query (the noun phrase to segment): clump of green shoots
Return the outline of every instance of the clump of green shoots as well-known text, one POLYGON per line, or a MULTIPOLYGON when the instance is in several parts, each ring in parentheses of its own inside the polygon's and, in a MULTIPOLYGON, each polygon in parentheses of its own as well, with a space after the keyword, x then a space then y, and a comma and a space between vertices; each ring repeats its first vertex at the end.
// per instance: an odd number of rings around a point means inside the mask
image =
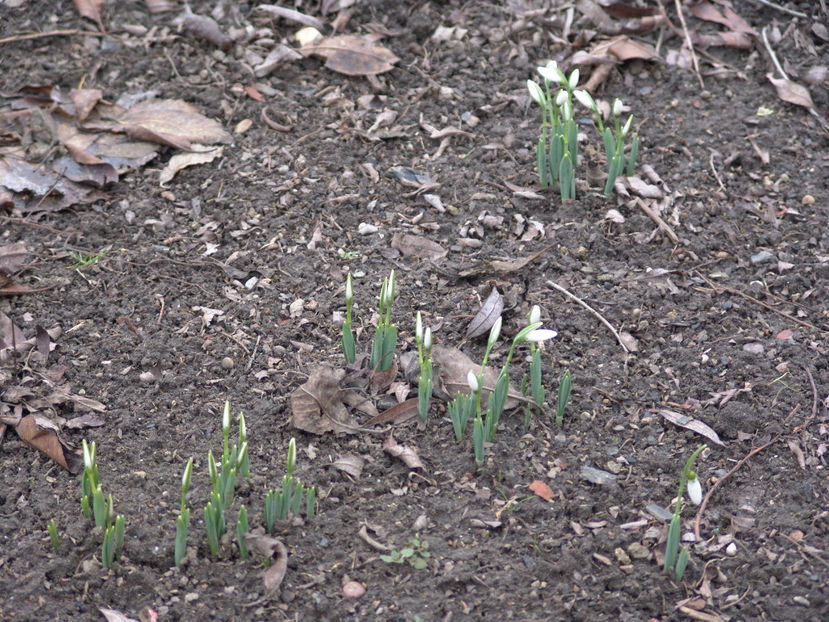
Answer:
POLYGON ((386 371, 392 366, 397 340, 397 329, 391 322, 391 312, 394 300, 395 286, 395 273, 392 269, 388 278, 384 278, 380 294, 378 323, 370 357, 370 366, 372 370, 386 371))
POLYGON ((54 519, 50 519, 47 524, 47 529, 53 549, 58 550, 60 545, 60 541, 58 535, 57 528, 54 519))
POLYGON ((315 511, 316 489, 312 487, 305 489, 304 485, 293 475, 296 461, 296 442, 293 437, 289 443, 288 451, 286 459, 286 473, 283 478, 281 490, 270 490, 265 497, 265 520, 267 532, 272 534, 276 521, 286 520, 290 516, 300 516, 304 504, 306 518, 310 520, 314 515, 315 511))
POLYGON ((243 414, 240 414, 239 433, 239 444, 229 445, 230 427, 230 404, 227 400, 224 406, 222 423, 223 441, 223 453, 219 467, 217 465, 211 449, 208 453, 208 468, 211 480, 212 488, 210 499, 204 509, 204 517, 209 547, 211 555, 216 555, 218 551, 219 540, 226 530, 225 511, 232 503, 234 496, 237 473, 245 477, 249 476, 248 442, 246 436, 246 427, 243 414))
POLYGON ((542 132, 536 149, 538 177, 541 187, 546 188, 558 181, 562 202, 575 198, 575 168, 577 164, 577 128, 573 115, 573 93, 579 81, 579 69, 574 69, 568 79, 553 60, 545 66, 536 68, 543 78, 544 84, 543 88, 533 80, 528 80, 527 85, 531 98, 542 107, 542 132), (562 87, 553 98, 550 88, 551 83, 562 87), (548 118, 550 128, 548 141, 548 118))
POLYGON ((430 556, 428 541, 421 540, 419 534, 416 534, 408 541, 407 546, 400 549, 391 549, 388 555, 380 555, 380 559, 387 563, 402 564, 407 561, 413 568, 419 570, 427 567, 427 561, 430 556))
POLYGON ((342 327, 342 335, 341 344, 345 359, 347 364, 352 364, 356 361, 355 342, 352 327, 353 286, 353 279, 351 273, 347 274, 345 289, 346 313, 346 318, 342 327))
POLYGON ((81 505, 84 516, 88 519, 93 518, 96 526, 104 531, 104 537, 102 547, 102 563, 106 569, 111 567, 114 560, 120 556, 124 540, 125 520, 123 514, 115 517, 113 499, 111 494, 106 498, 98 480, 98 468, 96 462, 96 446, 94 442, 87 444, 85 438, 82 442, 82 447, 84 470, 82 478, 82 490, 81 505))
POLYGON ((418 385, 418 411, 419 415, 423 421, 427 420, 432 389, 433 372, 430 358, 430 354, 432 345, 432 334, 430 326, 424 330, 420 311, 418 311, 416 318, 416 330, 415 334, 418 351, 418 357, 420 369, 420 375, 418 385))
POLYGON ((680 551, 680 513, 683 494, 686 489, 686 483, 689 496, 694 504, 699 505, 702 500, 702 486, 696 474, 692 469, 694 462, 701 452, 708 446, 704 444, 697 448, 686 462, 682 471, 675 507, 668 533, 663 571, 668 572, 673 569, 677 582, 681 581, 689 560, 689 550, 683 546, 680 551))
POLYGON ((561 427, 563 423, 563 415, 571 393, 571 375, 569 369, 564 371, 564 372, 559 383, 557 399, 556 420, 556 426, 561 427))
POLYGON ((499 317, 491 328, 483 361, 480 372, 476 375, 471 369, 466 377, 471 392, 470 397, 474 397, 476 415, 473 424, 473 447, 477 466, 481 467, 484 462, 484 443, 494 441, 498 424, 506 403, 509 385, 509 367, 517 346, 523 342, 536 343, 556 337, 556 331, 541 328, 541 322, 530 323, 515 336, 503 366, 496 381, 494 389, 487 398, 486 418, 482 416, 481 396, 485 369, 489 355, 500 334, 503 319, 499 317))
POLYGON ((180 568, 186 551, 187 535, 190 511, 186 506, 186 495, 189 489, 193 467, 193 458, 190 457, 185 468, 182 479, 181 490, 180 512, 176 522, 176 534, 174 552, 174 557, 175 565, 180 568))
POLYGON ((621 117, 623 110, 623 102, 616 97, 610 110, 613 121, 613 129, 604 126, 601 114, 595 101, 587 91, 581 90, 576 90, 572 93, 580 103, 592 112, 603 141, 608 169, 608 173, 604 191, 605 196, 611 196, 616 178, 624 171, 629 176, 633 175, 639 148, 639 139, 638 134, 634 133, 631 139, 631 148, 626 160, 624 153, 624 143, 632 128, 633 115, 629 116, 623 126, 621 122, 621 117))

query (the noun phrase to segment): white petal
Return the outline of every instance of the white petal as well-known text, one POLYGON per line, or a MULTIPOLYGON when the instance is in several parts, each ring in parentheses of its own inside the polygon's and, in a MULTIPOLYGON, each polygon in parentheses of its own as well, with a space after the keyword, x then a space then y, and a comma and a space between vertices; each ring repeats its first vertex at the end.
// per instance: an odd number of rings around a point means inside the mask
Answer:
POLYGON ((475 394, 478 390, 478 382, 476 374, 472 370, 468 370, 467 380, 470 390, 475 394))
POLYGON ((583 90, 578 89, 574 91, 574 95, 579 102, 588 109, 593 110, 597 107, 592 97, 588 92, 583 90))
POLYGON ((700 505, 702 501, 702 489, 700 479, 696 477, 693 479, 688 478, 687 486, 687 490, 690 500, 696 505, 700 505))
POLYGON ((543 105, 542 102, 544 98, 544 95, 540 87, 537 83, 532 80, 527 80, 527 87, 531 97, 535 102, 543 105))
POLYGON ((557 336, 557 331, 548 329, 539 328, 532 331, 526 336, 526 340, 532 342, 540 342, 548 340, 553 338, 557 336))
POLYGON ((533 305, 529 315, 529 319, 528 324, 532 324, 536 323, 540 321, 541 313, 540 307, 537 305, 533 305))

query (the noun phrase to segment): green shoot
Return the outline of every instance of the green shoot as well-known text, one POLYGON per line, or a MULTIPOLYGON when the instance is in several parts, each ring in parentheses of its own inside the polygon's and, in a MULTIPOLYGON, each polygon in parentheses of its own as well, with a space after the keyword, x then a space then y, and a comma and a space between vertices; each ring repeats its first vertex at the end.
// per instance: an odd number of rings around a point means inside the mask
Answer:
POLYGON ((418 533, 416 534, 408 541, 407 546, 400 549, 391 549, 388 555, 380 555, 380 559, 387 563, 403 564, 404 562, 408 563, 415 569, 419 570, 427 568, 427 561, 430 555, 428 542, 421 540, 418 533))
POLYGON ((391 312, 394 300, 395 284, 395 274, 393 269, 389 276, 384 279, 380 294, 378 323, 370 357, 370 366, 372 370, 386 371, 391 367, 397 342, 397 329, 391 322, 391 312))
POLYGON ((692 470, 694 462, 701 452, 706 449, 707 445, 703 444, 695 450, 685 463, 682 471, 676 499, 676 503, 668 533, 663 571, 668 572, 673 569, 677 582, 681 581, 689 559, 689 552, 684 546, 680 553, 680 535, 681 527, 680 514, 683 494, 687 483, 689 495, 693 503, 700 504, 702 497, 701 486, 695 472, 692 470))
POLYGON ((175 565, 180 568, 184 557, 186 553, 187 535, 190 510, 185 507, 179 515, 176 521, 176 532, 174 554, 175 565))
POLYGON ((557 400, 556 419, 556 426, 561 427, 563 423, 563 415, 571 393, 571 375, 569 369, 563 373, 559 384, 557 400))
POLYGON ((416 332, 415 332, 420 370, 421 371, 418 384, 418 413, 422 420, 426 421, 428 417, 429 406, 432 390, 433 373, 430 355, 432 344, 432 337, 431 328, 427 327, 424 333, 421 314, 419 310, 416 317, 416 332))
POLYGON ((245 536, 248 530, 248 522, 246 509, 244 505, 242 505, 239 511, 237 523, 237 538, 240 555, 242 559, 247 559, 249 555, 244 541, 245 536))
POLYGON ((341 344, 345 359, 347 364, 352 364, 356 361, 355 342, 352 330, 353 281, 352 274, 348 272, 347 276, 345 289, 346 311, 346 319, 343 324, 341 344))
POLYGON ((57 529, 54 519, 50 519, 47 524, 47 531, 50 537, 51 544, 54 550, 58 550, 60 545, 57 529))

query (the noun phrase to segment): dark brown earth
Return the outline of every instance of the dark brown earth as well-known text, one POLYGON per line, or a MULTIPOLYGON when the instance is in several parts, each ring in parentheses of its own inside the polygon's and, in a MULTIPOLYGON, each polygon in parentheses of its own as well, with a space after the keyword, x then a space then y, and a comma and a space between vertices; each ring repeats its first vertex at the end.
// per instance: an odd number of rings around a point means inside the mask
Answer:
MULTIPOLYGON (((127 521, 124 557, 108 571, 100 565, 100 538, 80 516, 80 480, 7 431, 0 450, 0 620, 101 620, 100 607, 136 618, 148 606, 163 620, 559 620, 680 620, 803 620, 829 620, 829 481, 825 451, 829 429, 829 155, 827 135, 807 109, 782 102, 764 74, 775 71, 761 42, 751 51, 712 46, 700 58, 704 89, 692 71, 660 62, 629 61, 614 68, 595 95, 608 102, 619 96, 631 109, 642 144, 639 168, 651 166, 670 202, 661 215, 679 239, 672 240, 630 199, 603 196, 588 168, 602 169, 595 132, 580 109, 584 138, 576 201, 562 207, 554 191, 540 200, 516 195, 506 184, 532 188, 539 110, 528 106, 525 83, 549 57, 564 61, 583 45, 579 10, 568 39, 562 39, 563 8, 525 15, 497 2, 356 2, 345 32, 392 31, 381 42, 401 59, 372 83, 330 71, 316 58, 286 62, 267 77, 253 78, 244 56, 266 34, 236 41, 226 53, 169 25, 174 13, 150 14, 143 2, 114 3, 103 11, 108 38, 68 35, 0 43, 0 93, 38 84, 100 88, 108 99, 146 90, 188 101, 232 132, 242 119, 254 122, 216 161, 182 171, 163 189, 157 175, 171 153, 107 187, 107 199, 61 211, 29 213, 18 205, 0 212, 0 246, 23 241, 32 256, 15 282, 46 291, 0 299, 0 309, 30 338, 38 325, 64 329, 48 359, 34 351, 2 363, 0 398, 8 413, 27 400, 8 391, 23 384, 42 394, 45 371, 62 365, 71 391, 105 404, 102 427, 61 432, 69 443, 97 442, 101 483, 127 521), (400 330, 400 352, 413 346, 414 314, 420 309, 439 343, 458 347, 479 362, 483 339, 464 340, 465 329, 494 285, 505 295, 504 334, 516 334, 533 303, 559 338, 542 346, 548 404, 524 433, 522 411, 506 415, 483 468, 476 470, 469 435, 456 444, 443 404, 436 402, 426 426, 408 422, 348 435, 307 435, 291 425, 290 395, 320 363, 343 367, 335 314, 341 313, 346 272, 354 273, 359 349, 368 349, 380 282, 394 267, 398 283, 393 318, 400 330), (253 527, 261 527, 264 493, 282 482, 288 440, 297 437, 299 477, 319 490, 318 516, 279 532, 289 554, 287 574, 277 593, 264 594, 261 559, 240 560, 233 538, 211 559, 201 518, 209 493, 206 452, 221 450, 221 408, 226 399, 247 417, 252 477, 240 485, 229 519, 245 504, 253 527), (682 584, 661 572, 667 523, 653 505, 672 511, 681 465, 702 441, 711 449, 696 465, 706 491, 760 446, 708 499, 682 584), (189 561, 180 572, 173 565, 173 546, 181 472, 189 456, 195 457, 189 561), (359 533, 362 527, 379 544, 400 549, 418 532, 432 554, 425 569, 385 563, 359 533), (443 212, 387 174, 395 166, 408 166, 436 181, 443 212), (449 251, 439 262, 403 255, 389 243, 400 233, 424 236, 449 251), (556 381, 566 367, 573 372, 573 392, 561 429, 554 424, 556 381), (415 448, 425 467, 416 473, 381 449, 391 433, 399 443, 415 448), (639 348, 629 355, 599 319, 551 286, 550 280, 589 304, 639 348), (708 424, 723 440, 720 446, 662 417, 669 410, 708 424), (380 138, 369 130, 383 109, 394 110, 399 136, 380 138), (366 460, 359 480, 331 466, 349 453, 366 460), (463 128, 441 151, 425 126, 463 128), (439 24, 467 29, 459 41, 437 42, 431 38, 439 24), (80 268, 67 252, 95 253, 108 249, 100 263, 80 268), (582 477, 585 465, 617 475, 601 486, 582 477), (344 599, 342 585, 349 578, 366 586, 362 599, 344 599), (518 270, 502 271, 492 261, 536 257, 518 270), (535 479, 550 485, 554 496, 547 502, 528 489, 535 479), (57 522, 61 546, 53 552, 45 528, 49 518, 57 522), (277 132, 262 121, 262 107, 289 131, 277 132), (124 32, 125 23, 158 29, 145 36, 124 32), (377 109, 360 108, 357 98, 373 94, 377 109), (266 96, 260 104, 243 90, 253 85, 266 96), (202 307, 222 311, 208 325, 202 307), (750 141, 770 155, 765 165, 750 141)), ((802 0, 784 6, 814 15, 816 23, 749 1, 734 8, 754 29, 776 31, 774 50, 794 79, 829 61, 829 46, 811 26, 828 23, 817 2, 802 0)), ((93 28, 70 3, 29 1, 16 8, 0 5, 0 38, 31 32, 93 28)), ((298 26, 238 3, 238 23, 290 43, 298 26)), ((635 37, 668 52, 682 43, 668 28, 635 37)), ((87 412, 68 402, 37 411, 60 422, 87 412)), ((810 88, 819 116, 829 109, 825 78, 810 88)), ((688 27, 708 34, 723 29, 693 17, 685 6, 688 27)), ((695 506, 684 507, 683 534, 693 533, 695 506)), ((523 349, 512 368, 514 383, 528 370, 523 349)), ((316 2, 295 7, 330 23, 316 2)), ((503 338, 493 356, 499 366, 508 349, 503 338)), ((194 2, 193 12, 209 14, 213 3, 194 2)), ((681 28, 674 2, 665 2, 672 22, 681 28)))

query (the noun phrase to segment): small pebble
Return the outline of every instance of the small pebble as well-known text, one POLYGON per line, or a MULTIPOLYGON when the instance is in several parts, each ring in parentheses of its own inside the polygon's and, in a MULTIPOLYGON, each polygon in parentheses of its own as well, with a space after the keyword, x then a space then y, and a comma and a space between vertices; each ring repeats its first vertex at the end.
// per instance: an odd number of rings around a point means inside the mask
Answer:
POLYGON ((811 195, 807 194, 802 197, 801 202, 804 205, 814 205, 815 203, 815 198, 811 195))
POLYGON ((725 550, 726 554, 727 555, 731 557, 735 556, 737 552, 737 548, 736 543, 732 542, 727 545, 727 546, 725 550))
POLYGON ((763 250, 756 254, 751 256, 751 263, 755 265, 765 263, 771 261, 774 257, 773 253, 767 250, 763 250))
POLYGON ((144 383, 150 383, 155 381, 155 374, 146 370, 139 375, 139 380, 144 383))
POLYGON ((231 370, 234 366, 234 362, 232 358, 228 357, 224 357, 221 361, 221 365, 222 369, 227 370, 231 370))
POLYGON ((794 596, 793 599, 794 603, 806 607, 810 607, 810 601, 806 598, 802 596, 794 596))
POLYGON ((364 586, 360 583, 352 580, 344 584, 342 589, 344 598, 359 599, 365 594, 366 590, 364 586))

